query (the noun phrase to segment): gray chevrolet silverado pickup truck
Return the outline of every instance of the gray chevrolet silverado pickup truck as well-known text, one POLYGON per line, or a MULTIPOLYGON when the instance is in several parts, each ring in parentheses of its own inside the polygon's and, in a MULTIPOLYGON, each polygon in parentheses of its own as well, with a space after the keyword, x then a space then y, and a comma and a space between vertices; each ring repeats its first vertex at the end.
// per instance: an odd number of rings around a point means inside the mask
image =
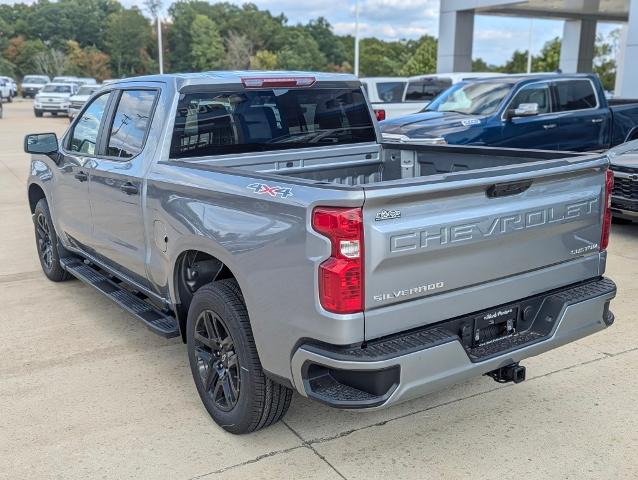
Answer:
POLYGON ((28 192, 41 265, 47 277, 58 282, 75 276, 105 294, 158 333, 185 341, 196 388, 208 412, 219 425, 235 434, 253 431, 278 421, 287 411, 293 391, 331 406, 350 409, 382 408, 485 373, 500 382, 525 380, 525 370, 520 361, 606 328, 614 321, 608 306, 617 289, 604 275, 611 214, 609 204, 613 179, 606 156, 472 147, 383 144, 372 111, 355 76, 290 72, 212 72, 199 74, 151 76, 113 82, 95 93, 60 140, 53 134, 35 134, 25 137, 25 150, 32 154, 28 192))

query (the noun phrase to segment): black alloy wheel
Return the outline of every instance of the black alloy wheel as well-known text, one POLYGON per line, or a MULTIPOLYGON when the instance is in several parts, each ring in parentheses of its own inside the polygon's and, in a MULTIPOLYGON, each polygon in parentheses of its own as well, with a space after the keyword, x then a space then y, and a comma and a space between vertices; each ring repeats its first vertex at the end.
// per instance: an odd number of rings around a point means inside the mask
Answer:
POLYGON ((44 213, 45 212, 38 212, 36 219, 36 236, 39 255, 44 267, 49 271, 53 265, 53 243, 51 238, 49 222, 44 213))
POLYGON ((60 262, 60 252, 69 253, 58 243, 58 239, 51 216, 46 199, 42 198, 36 204, 33 215, 34 221, 36 245, 37 250, 42 269, 46 276, 51 280, 57 282, 64 281, 72 278, 70 274, 64 270, 60 262))
POLYGON ((248 433, 271 425, 281 419, 288 409, 293 392, 285 386, 276 383, 266 376, 260 361, 243 295, 235 279, 224 279, 204 285, 195 292, 188 310, 186 326, 186 336, 189 361, 196 388, 204 406, 212 418, 220 427, 234 434, 248 433))
POLYGON ((239 400, 240 390, 240 369, 239 358, 235 350, 235 344, 227 326, 218 314, 210 310, 205 310, 197 318, 194 337, 194 345, 198 371, 206 393, 218 409, 224 412, 228 412, 234 408, 239 400))

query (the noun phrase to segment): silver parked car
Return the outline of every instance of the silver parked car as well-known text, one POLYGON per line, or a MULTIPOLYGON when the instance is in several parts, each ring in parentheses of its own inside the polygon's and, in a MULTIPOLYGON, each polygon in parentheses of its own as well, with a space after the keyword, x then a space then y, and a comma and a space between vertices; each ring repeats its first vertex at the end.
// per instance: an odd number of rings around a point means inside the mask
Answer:
POLYGON ((72 121, 78 113, 79 113, 86 102, 91 96, 94 93, 102 87, 99 85, 84 85, 79 88, 78 92, 69 98, 69 104, 68 113, 69 121, 72 121))
POLYGON ((27 98, 29 97, 34 98, 37 93, 48 83, 50 83, 50 78, 45 75, 26 75, 22 81, 21 87, 22 97, 27 98))

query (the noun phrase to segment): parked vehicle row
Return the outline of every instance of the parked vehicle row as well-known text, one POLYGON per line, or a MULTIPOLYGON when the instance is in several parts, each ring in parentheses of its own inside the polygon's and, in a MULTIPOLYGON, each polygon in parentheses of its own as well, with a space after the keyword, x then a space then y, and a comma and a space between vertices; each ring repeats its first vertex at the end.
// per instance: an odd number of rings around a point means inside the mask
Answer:
POLYGON ((384 121, 380 125, 385 140, 394 142, 450 144, 574 151, 590 151, 605 150, 638 137, 638 100, 606 99, 599 77, 592 74, 536 74, 498 77, 461 82, 447 89, 419 113, 384 121))
POLYGON ((185 340, 195 386, 208 412, 221 427, 234 433, 251 432, 276 422, 288 411, 292 390, 335 408, 364 409, 385 407, 485 373, 500 382, 525 380, 525 370, 520 361, 602 330, 615 321, 609 307, 617 288, 604 275, 611 217, 609 202, 613 181, 607 155, 496 148, 388 143, 383 140, 359 81, 349 74, 249 72, 154 76, 112 83, 99 90, 60 140, 53 134, 33 134, 25 138, 25 150, 32 154, 28 192, 42 270, 53 282, 77 277, 121 305, 157 333, 185 340))
POLYGON ((56 83, 52 82, 44 86, 36 95, 34 99, 34 112, 36 117, 42 117, 44 113, 49 113, 54 116, 59 115, 67 115, 71 121, 80 111, 91 95, 101 88, 101 85, 95 84, 89 84, 78 87, 77 83, 56 83))
MULTIPOLYGON (((78 87, 85 85, 93 85, 97 84, 96 79, 89 77, 59 76, 55 77, 51 80, 47 75, 26 75, 22 81, 21 88, 22 98, 35 98, 36 94, 46 85, 50 83, 69 83, 74 84, 78 87)), ((17 94, 17 86, 16 88, 16 96, 17 94)))

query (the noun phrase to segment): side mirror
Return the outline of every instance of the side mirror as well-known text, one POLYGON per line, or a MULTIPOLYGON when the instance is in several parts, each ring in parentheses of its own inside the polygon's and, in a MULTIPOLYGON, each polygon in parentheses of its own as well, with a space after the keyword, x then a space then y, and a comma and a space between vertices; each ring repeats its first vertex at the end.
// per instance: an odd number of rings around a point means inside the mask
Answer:
POLYGON ((536 103, 521 103, 517 108, 508 110, 507 115, 508 119, 511 119, 515 117, 521 117, 534 116, 539 114, 539 105, 536 103))
POLYGON ((58 152, 59 147, 57 137, 55 133, 44 133, 42 134, 30 134, 25 136, 24 149, 26 153, 37 154, 50 155, 58 152))

